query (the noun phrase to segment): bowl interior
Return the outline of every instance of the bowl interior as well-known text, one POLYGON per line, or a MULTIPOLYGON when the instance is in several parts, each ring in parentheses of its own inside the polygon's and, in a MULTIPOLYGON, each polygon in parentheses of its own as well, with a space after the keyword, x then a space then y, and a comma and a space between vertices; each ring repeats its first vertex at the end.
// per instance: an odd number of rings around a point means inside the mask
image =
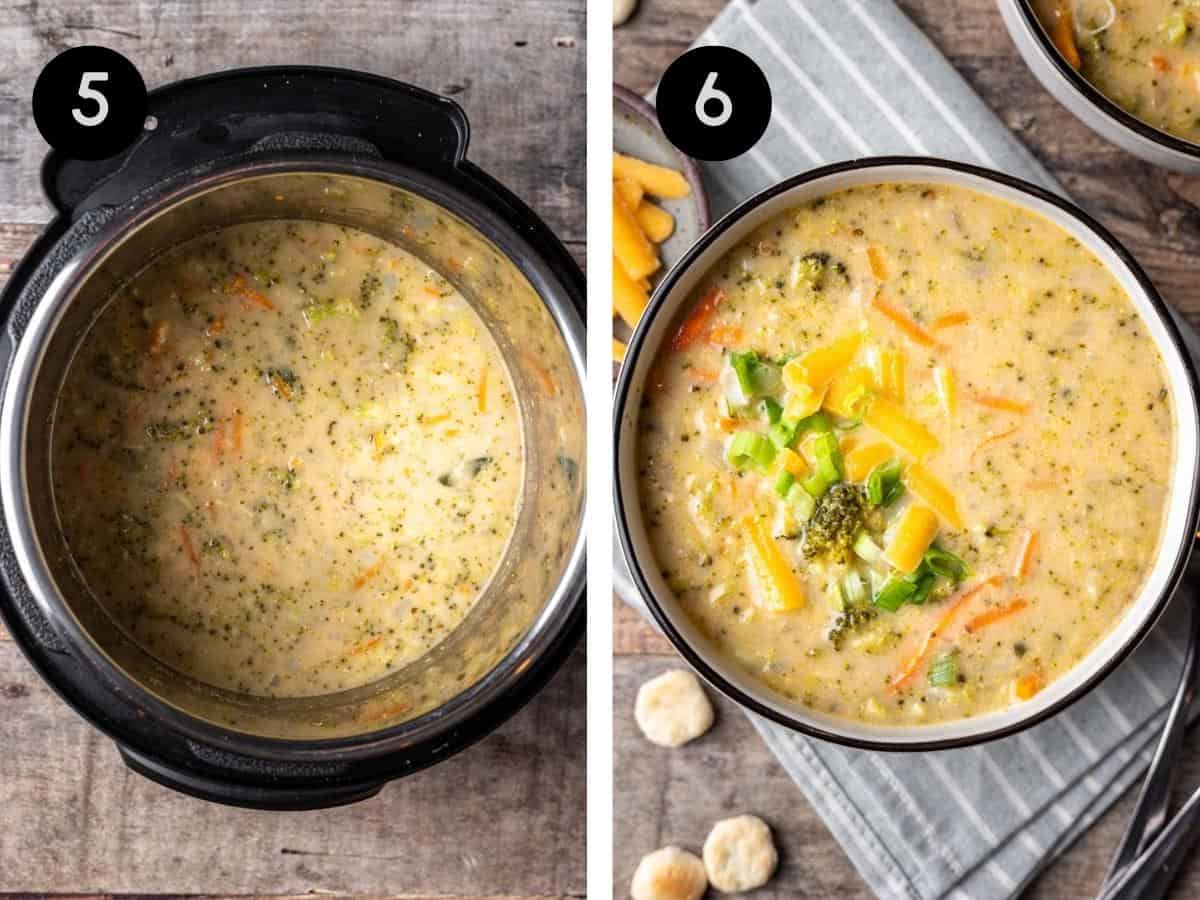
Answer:
POLYGON ((883 160, 833 166, 772 188, 722 219, 661 285, 631 344, 619 393, 616 441, 617 503, 631 570, 689 659, 734 699, 792 727, 851 743, 895 747, 965 742, 1005 732, 1067 702, 1105 673, 1111 661, 1135 645, 1162 610, 1193 536, 1197 458, 1197 403, 1191 368, 1161 300, 1112 239, 1100 234, 1062 202, 1038 195, 1017 181, 956 164, 883 160), (1140 314, 1164 361, 1175 405, 1176 435, 1170 502, 1157 559, 1141 591, 1112 630, 1081 662, 1026 703, 967 719, 927 725, 902 726, 870 724, 813 711, 774 693, 714 649, 681 609, 658 569, 646 532, 637 491, 637 432, 642 393, 655 358, 692 291, 721 257, 757 227, 779 213, 838 190, 883 182, 919 182, 958 186, 984 193, 1043 215, 1081 241, 1114 274, 1140 314))
POLYGON ((360 735, 444 712, 448 703, 465 704, 498 670, 522 666, 524 650, 559 618, 572 597, 563 589, 566 572, 577 564, 582 532, 585 437, 580 337, 539 293, 516 261, 475 226, 426 194, 379 179, 324 171, 285 171, 233 176, 183 191, 154 212, 133 219, 76 271, 64 271, 35 312, 17 355, 28 354, 29 386, 20 415, 25 424, 22 449, 24 485, 16 510, 8 510, 11 532, 27 532, 35 597, 50 618, 82 630, 102 667, 105 660, 161 701, 198 719, 250 734, 283 739, 335 738, 360 735), (307 698, 267 699, 216 689, 162 664, 129 639, 95 600, 73 564, 58 527, 50 476, 50 439, 58 391, 73 356, 91 325, 118 287, 157 256, 184 241, 227 225, 280 218, 325 221, 357 227, 410 251, 451 280, 485 320, 512 374, 522 421, 525 461, 521 507, 513 536, 495 574, 462 625, 422 658, 375 683, 338 693, 307 698))

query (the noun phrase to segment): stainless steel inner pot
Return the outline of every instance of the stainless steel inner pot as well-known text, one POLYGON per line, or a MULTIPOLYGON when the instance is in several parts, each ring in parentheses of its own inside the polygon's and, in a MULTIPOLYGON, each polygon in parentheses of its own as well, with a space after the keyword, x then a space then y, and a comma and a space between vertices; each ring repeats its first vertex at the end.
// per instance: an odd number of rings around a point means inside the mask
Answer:
POLYGON ((21 336, 4 393, 0 443, 0 497, 19 567, 39 609, 100 677, 137 698, 138 706, 201 741, 230 731, 284 742, 341 741, 387 732, 388 746, 397 749, 438 738, 510 688, 560 636, 580 601, 583 575, 584 455, 583 326, 577 311, 553 289, 553 273, 521 234, 504 219, 434 178, 395 164, 355 160, 317 161, 310 157, 245 163, 195 179, 156 198, 131 217, 115 216, 95 230, 49 284, 21 336), (228 225, 279 218, 317 220, 356 227, 401 246, 453 281, 490 327, 512 374, 522 417, 526 458, 522 504, 516 530, 494 578, 463 624, 425 657, 374 684, 325 696, 276 700, 236 694, 204 684, 159 662, 126 637, 89 593, 74 565, 59 529, 51 487, 49 447, 56 398, 65 373, 88 328, 117 288, 164 251, 197 236, 228 225))

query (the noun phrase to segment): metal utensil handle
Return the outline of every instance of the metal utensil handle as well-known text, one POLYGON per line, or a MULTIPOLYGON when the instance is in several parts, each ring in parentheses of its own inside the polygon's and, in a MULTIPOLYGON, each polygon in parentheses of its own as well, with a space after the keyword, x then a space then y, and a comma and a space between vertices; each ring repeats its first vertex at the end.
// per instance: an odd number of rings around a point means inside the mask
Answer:
MULTIPOLYGON (((1153 758, 1146 775, 1132 817, 1103 882, 1105 888, 1116 884, 1125 872, 1156 838, 1168 820, 1169 806, 1177 768, 1176 763, 1185 735, 1189 709, 1194 695, 1196 675, 1200 658, 1200 614, 1193 601, 1189 606, 1189 637, 1177 688, 1153 758)), ((1181 590, 1190 590, 1186 585, 1181 590)))
POLYGON ((1105 887, 1098 900, 1158 900, 1165 895, 1178 870, 1186 859, 1200 834, 1200 789, 1196 789, 1183 807, 1150 845, 1147 850, 1122 872, 1115 882, 1105 887))

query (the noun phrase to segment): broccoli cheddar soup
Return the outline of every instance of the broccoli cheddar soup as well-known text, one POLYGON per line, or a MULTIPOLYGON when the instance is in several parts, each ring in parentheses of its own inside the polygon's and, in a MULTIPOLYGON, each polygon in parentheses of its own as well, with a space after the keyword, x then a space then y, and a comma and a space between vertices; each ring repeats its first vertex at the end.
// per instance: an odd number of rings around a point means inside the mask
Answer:
POLYGON ((1158 129, 1192 142, 1200 142, 1200 4, 1194 0, 1032 0, 1034 9, 1063 58, 1105 96, 1137 118, 1158 129))
POLYGON ((79 573, 98 601, 131 638, 164 663, 219 688, 263 696, 306 696, 350 688, 378 679, 423 655, 462 622, 503 555, 517 515, 523 466, 520 420, 507 369, 484 323, 451 283, 410 254, 359 230, 311 221, 273 221, 234 226, 188 242, 158 259, 116 293, 83 340, 62 387, 53 432, 54 491, 62 529, 79 573))
POLYGON ((941 185, 907 183, 866 186, 837 193, 773 218, 721 259, 700 285, 653 366, 639 417, 639 487, 644 521, 660 571, 687 614, 721 653, 787 699, 828 714, 895 725, 965 718, 1027 700, 1081 660, 1121 617, 1147 577, 1157 552, 1174 452, 1172 399, 1156 348, 1116 278, 1072 236, 1036 214, 983 194, 941 185))

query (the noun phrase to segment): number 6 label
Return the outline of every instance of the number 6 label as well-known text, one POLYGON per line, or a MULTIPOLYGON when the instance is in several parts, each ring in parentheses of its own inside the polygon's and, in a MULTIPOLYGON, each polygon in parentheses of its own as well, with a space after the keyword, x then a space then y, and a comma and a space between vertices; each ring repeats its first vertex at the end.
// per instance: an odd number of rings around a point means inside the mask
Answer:
POLYGON ((656 110, 659 123, 668 140, 684 154, 702 160, 718 161, 731 159, 750 150, 764 134, 771 118, 772 102, 770 86, 761 68, 745 54, 730 47, 711 45, 694 48, 680 56, 664 71, 656 96, 656 110))
POLYGON ((709 127, 718 127, 725 124, 731 118, 733 111, 732 101, 727 93, 714 87, 719 73, 714 71, 709 73, 697 97, 695 105, 695 113, 700 122, 709 127), (709 114, 706 109, 711 101, 720 105, 720 112, 715 116, 709 114))
POLYGON ((87 127, 93 127, 103 122, 108 117, 109 107, 107 98, 100 92, 91 87, 92 82, 107 82, 109 78, 108 72, 83 72, 78 91, 78 97, 95 102, 97 108, 95 112, 89 115, 85 114, 80 108, 76 107, 71 110, 74 119, 81 125, 87 127))
POLYGON ((142 133, 148 109, 148 97, 144 81, 135 66, 121 54, 107 48, 89 45, 68 49, 49 62, 38 76, 33 93, 33 117, 38 130, 54 150, 67 157, 84 160, 99 160, 115 156, 130 146, 142 133))

